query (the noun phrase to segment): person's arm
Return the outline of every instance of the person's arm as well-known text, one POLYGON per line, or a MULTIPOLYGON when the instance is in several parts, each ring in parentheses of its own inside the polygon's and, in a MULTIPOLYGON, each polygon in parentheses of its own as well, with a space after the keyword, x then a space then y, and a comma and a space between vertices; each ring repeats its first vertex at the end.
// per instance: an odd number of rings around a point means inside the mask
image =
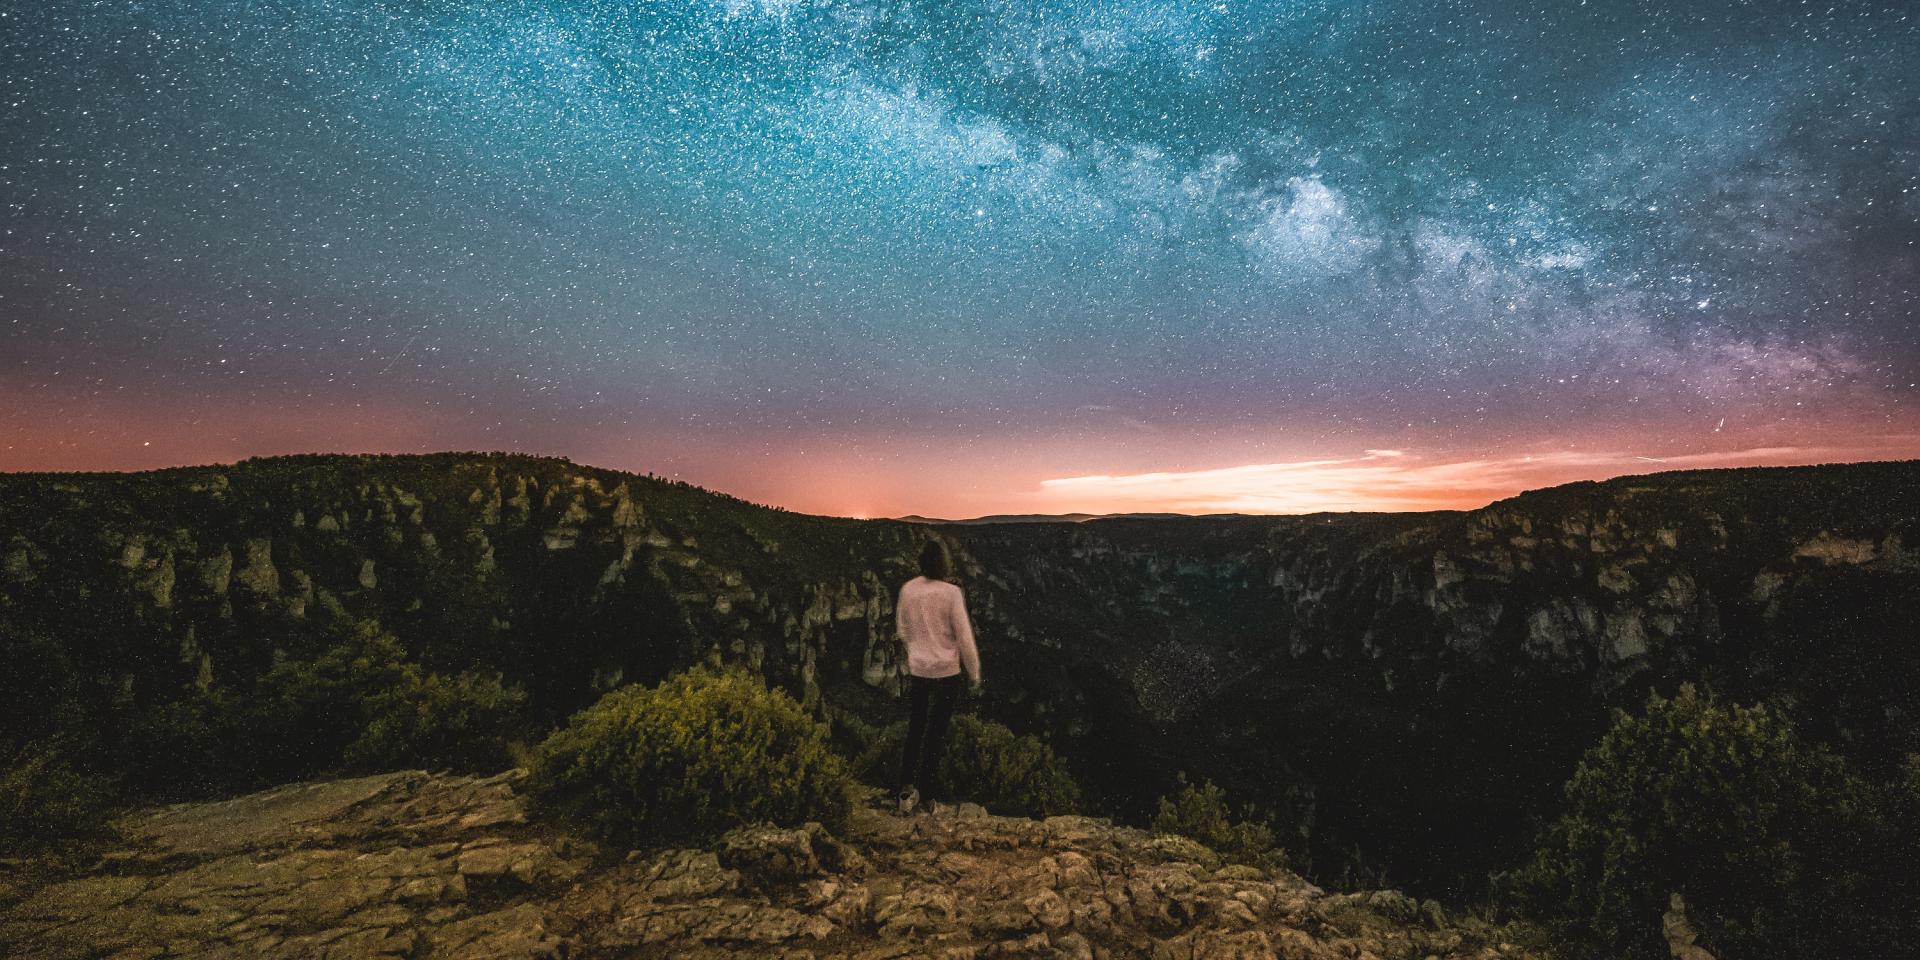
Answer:
POLYGON ((953 592, 952 614, 952 633, 957 645, 963 668, 971 684, 978 686, 982 681, 981 667, 973 633, 965 605, 964 595, 957 587, 953 592))

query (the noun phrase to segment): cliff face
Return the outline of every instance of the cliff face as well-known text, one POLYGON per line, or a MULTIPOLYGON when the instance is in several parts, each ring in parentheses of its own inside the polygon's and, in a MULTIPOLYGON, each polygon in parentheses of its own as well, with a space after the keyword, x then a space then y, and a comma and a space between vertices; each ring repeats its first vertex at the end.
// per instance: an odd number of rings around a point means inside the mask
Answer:
POLYGON ((1496 931, 1391 891, 1330 895, 1289 872, 1225 865, 1189 839, 1149 834, 1089 818, 1007 819, 967 806, 951 814, 903 818, 872 810, 858 810, 844 840, 806 829, 744 828, 712 848, 651 851, 622 856, 528 825, 515 792, 517 772, 484 780, 403 772, 350 780, 292 785, 233 800, 145 812, 122 821, 129 842, 77 877, 9 889, 0 873, 0 950, 50 960, 112 956, 419 958, 507 960, 562 957, 790 958, 1029 958, 1049 960, 1143 957, 1189 960, 1439 960, 1518 960, 1536 955, 1499 941, 1496 931))
POLYGON ((1738 698, 1788 697, 1810 730, 1872 765, 1920 747, 1910 696, 1920 675, 1908 612, 1920 601, 1920 463, 1677 473, 1542 490, 1468 513, 1097 520, 1084 523, 941 525, 799 516, 648 478, 521 456, 439 455, 423 457, 295 457, 130 475, 0 476, 0 626, 17 638, 5 719, 25 736, 54 711, 229 686, 258 674, 330 619, 375 616, 431 668, 498 671, 529 689, 531 707, 553 721, 622 681, 650 681, 709 656, 752 663, 811 704, 883 722, 899 713, 890 601, 920 541, 938 535, 955 548, 991 677, 983 712, 1054 741, 1105 809, 1138 813, 1182 768, 1281 809, 1323 870, 1384 868, 1416 883, 1440 883, 1496 863, 1604 725, 1606 707, 1636 705, 1650 686, 1703 677, 1738 698))

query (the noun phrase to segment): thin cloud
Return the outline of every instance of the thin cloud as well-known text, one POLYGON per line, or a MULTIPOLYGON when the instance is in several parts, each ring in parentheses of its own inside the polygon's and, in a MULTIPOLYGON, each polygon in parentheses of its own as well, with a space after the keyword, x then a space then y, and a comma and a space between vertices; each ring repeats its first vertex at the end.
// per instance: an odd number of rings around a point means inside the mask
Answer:
POLYGON ((1495 458, 1431 461, 1399 450, 1368 450, 1360 457, 1254 464, 1193 471, 1067 477, 1042 480, 1039 498, 1051 508, 1063 511, 1299 514, 1319 512, 1469 509, 1528 490, 1584 479, 1598 479, 1650 471, 1737 465, 1787 465, 1913 454, 1910 441, 1903 449, 1782 446, 1657 457, 1618 451, 1563 451, 1495 458))

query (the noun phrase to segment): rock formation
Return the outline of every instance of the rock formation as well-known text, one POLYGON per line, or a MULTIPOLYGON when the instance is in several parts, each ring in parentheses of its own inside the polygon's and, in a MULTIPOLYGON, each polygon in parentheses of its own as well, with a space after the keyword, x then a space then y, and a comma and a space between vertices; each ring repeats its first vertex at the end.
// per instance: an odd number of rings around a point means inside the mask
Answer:
POLYGON ((1677 892, 1670 895, 1669 908, 1662 918, 1662 933, 1668 944, 1671 956, 1675 960, 1716 960, 1711 953, 1696 945, 1698 935, 1689 921, 1683 896, 1677 892))
POLYGON ((742 828, 711 849, 672 849, 620 854, 528 823, 514 789, 520 773, 475 779, 401 772, 349 780, 292 785, 232 800, 147 811, 121 822, 129 844, 74 877, 0 892, 0 954, 47 959, 184 955, 211 958, 471 958, 475 960, 570 957, 783 958, 1155 958, 1159 960, 1405 960, 1523 958, 1535 955, 1499 941, 1495 931, 1392 892, 1331 895, 1290 873, 1221 865, 1204 848, 1089 818, 1009 819, 964 804, 951 814, 907 818, 861 808, 842 841, 818 829, 742 828))

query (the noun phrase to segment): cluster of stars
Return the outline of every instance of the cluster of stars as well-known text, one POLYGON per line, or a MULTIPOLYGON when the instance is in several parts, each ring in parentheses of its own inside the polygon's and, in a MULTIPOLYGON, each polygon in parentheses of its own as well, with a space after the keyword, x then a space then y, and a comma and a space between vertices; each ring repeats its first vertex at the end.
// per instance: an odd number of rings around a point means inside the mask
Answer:
POLYGON ((0 337, 0 400, 91 425, 81 440, 35 420, 0 436, 0 465, 143 465, 286 445, 522 446, 625 466, 699 468, 711 484, 803 506, 750 458, 855 443, 898 452, 936 434, 1007 454, 1070 434, 1073 468, 1206 460, 1271 449, 1517 449, 1602 433, 1772 444, 1836 429, 1914 444, 1920 213, 1920 18, 1904 5, 1587 0, 1578 4, 1120 0, 1116 3, 520 0, 330 0, 293 9, 267 0, 47 1, 0 12, 0 337), (254 427, 207 447, 180 430, 152 443, 163 410, 181 423, 253 417, 254 427), (417 430, 353 424, 428 409, 417 430))

